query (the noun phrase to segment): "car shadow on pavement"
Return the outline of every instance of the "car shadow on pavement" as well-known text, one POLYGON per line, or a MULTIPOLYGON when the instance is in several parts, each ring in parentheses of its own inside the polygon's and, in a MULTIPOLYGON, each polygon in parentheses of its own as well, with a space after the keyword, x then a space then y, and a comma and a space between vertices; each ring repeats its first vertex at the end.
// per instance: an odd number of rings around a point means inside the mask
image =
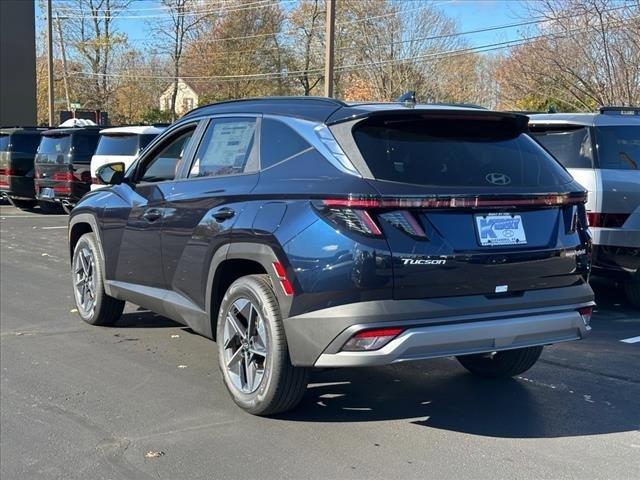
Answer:
POLYGON ((554 386, 537 384, 526 377, 500 380, 479 378, 467 373, 451 359, 439 359, 410 365, 360 369, 329 370, 315 373, 302 403, 295 411, 277 417, 291 421, 318 422, 362 422, 406 419, 415 425, 485 436, 511 438, 548 438, 599 434, 637 430, 640 416, 637 406, 628 401, 616 403, 614 409, 603 404, 586 402, 582 395, 554 386))
POLYGON ((116 328, 167 328, 184 327, 184 325, 145 309, 139 308, 133 312, 124 313, 114 326, 116 328))

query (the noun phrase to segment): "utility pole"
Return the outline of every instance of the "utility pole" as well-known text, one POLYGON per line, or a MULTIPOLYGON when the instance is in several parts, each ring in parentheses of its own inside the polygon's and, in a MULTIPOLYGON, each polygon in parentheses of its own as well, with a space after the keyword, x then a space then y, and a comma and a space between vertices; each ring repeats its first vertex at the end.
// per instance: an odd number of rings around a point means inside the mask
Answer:
POLYGON ((66 54, 62 31, 61 24, 61 18, 57 12, 56 14, 56 18, 60 44, 62 60, 63 74, 63 82, 65 93, 66 107, 69 112, 71 107, 69 91, 68 82, 68 76, 66 58, 66 54))
POLYGON ((54 82, 53 59, 53 45, 52 22, 52 0, 47 0, 47 40, 48 74, 48 106, 49 126, 54 126, 54 82))
POLYGON ((334 58, 335 36, 335 4, 336 0, 326 0, 326 20, 325 25, 326 29, 325 38, 325 61, 324 84, 325 96, 329 97, 333 97, 334 89, 334 58))

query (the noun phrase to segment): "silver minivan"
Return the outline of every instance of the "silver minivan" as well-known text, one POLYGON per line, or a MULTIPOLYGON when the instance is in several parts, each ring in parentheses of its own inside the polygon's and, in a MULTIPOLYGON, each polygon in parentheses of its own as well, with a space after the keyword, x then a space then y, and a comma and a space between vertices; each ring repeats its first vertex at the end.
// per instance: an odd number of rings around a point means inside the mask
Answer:
POLYGON ((593 236, 593 273, 615 279, 623 285, 631 304, 640 307, 640 108, 608 107, 600 109, 600 113, 571 113, 531 114, 529 126, 536 139, 565 166, 568 170, 589 192, 587 205, 588 217, 593 236))

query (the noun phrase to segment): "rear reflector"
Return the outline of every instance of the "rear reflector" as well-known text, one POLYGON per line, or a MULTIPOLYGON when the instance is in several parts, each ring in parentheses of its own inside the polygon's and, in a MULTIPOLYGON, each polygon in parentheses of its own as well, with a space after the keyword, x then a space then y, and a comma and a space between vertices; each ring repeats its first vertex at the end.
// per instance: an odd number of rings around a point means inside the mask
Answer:
POLYGON ((593 307, 584 307, 577 310, 580 314, 585 325, 589 326, 593 311, 593 307))
POLYGON ((587 216, 590 227, 613 228, 621 228, 624 224, 630 215, 631 214, 609 213, 587 212, 587 216))
POLYGON ((379 329, 366 330, 356 334, 346 342, 342 349, 344 351, 367 351, 378 350, 400 334, 404 330, 401 328, 381 328, 379 329))
POLYGON ((294 292, 293 288, 290 282, 286 276, 286 272, 284 268, 280 262, 273 262, 273 267, 276 274, 280 282, 282 288, 284 292, 287 296, 291 296, 294 292))

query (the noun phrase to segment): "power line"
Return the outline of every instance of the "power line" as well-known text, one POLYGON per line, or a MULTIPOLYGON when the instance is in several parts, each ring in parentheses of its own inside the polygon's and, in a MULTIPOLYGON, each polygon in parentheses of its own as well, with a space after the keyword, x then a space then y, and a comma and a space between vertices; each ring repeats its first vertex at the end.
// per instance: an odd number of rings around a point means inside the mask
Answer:
MULTIPOLYGON (((563 32, 538 35, 515 40, 494 43, 443 52, 435 52, 398 59, 385 60, 338 66, 335 70, 344 71, 359 70, 372 66, 390 64, 399 64, 418 60, 435 59, 492 51, 526 44, 544 38, 564 37, 568 34, 583 31, 588 31, 591 27, 581 27, 563 32)), ((272 72, 238 75, 206 76, 179 76, 185 80, 210 80, 221 81, 254 80, 265 80, 296 75, 304 73, 315 73, 322 72, 323 68, 315 68, 305 70, 272 72)), ((142 79, 175 80, 176 76, 162 75, 145 75, 112 73, 108 74, 89 72, 73 72, 74 75, 100 77, 105 76, 114 78, 129 77, 142 79)), ((636 16, 614 23, 620 25, 639 18, 640 16, 636 16)))
MULTIPOLYGON (((262 8, 266 8, 288 3, 293 3, 298 0, 280 0, 273 2, 269 0, 259 0, 259 1, 229 8, 222 5, 211 10, 186 10, 182 12, 173 13, 177 17, 202 15, 202 16, 215 14, 236 12, 253 10, 262 8)), ((173 11, 170 8, 165 14, 137 15, 117 15, 97 14, 87 13, 83 12, 79 14, 67 14, 64 9, 60 12, 67 18, 84 19, 138 19, 163 18, 171 16, 173 11)))

